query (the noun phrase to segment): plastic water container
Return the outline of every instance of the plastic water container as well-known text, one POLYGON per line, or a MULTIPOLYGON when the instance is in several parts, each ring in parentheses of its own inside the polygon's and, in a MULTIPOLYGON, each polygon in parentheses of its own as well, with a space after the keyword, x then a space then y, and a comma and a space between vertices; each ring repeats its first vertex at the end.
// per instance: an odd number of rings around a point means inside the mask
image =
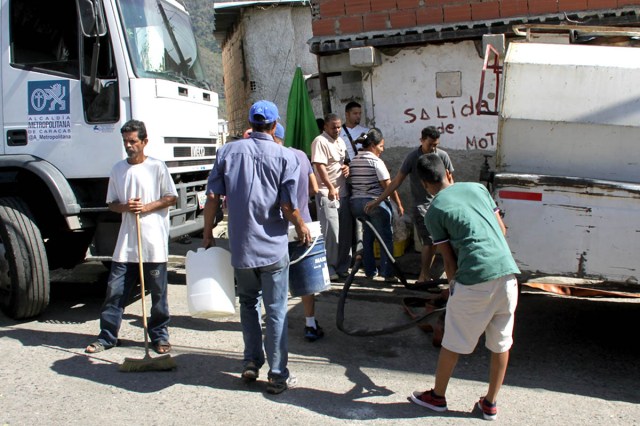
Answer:
POLYGON ((235 314, 235 296, 234 271, 231 262, 231 255, 227 250, 217 247, 211 247, 207 249, 199 248, 197 252, 189 251, 186 256, 185 268, 186 272, 188 307, 190 314, 194 317, 205 318, 229 316, 235 314))

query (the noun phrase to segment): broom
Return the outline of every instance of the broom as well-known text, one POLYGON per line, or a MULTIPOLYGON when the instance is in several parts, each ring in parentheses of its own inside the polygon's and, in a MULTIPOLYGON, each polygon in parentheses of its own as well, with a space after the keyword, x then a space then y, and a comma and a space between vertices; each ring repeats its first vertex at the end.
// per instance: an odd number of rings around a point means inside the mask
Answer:
POLYGON ((137 241, 137 245, 139 260, 139 270, 141 289, 142 313, 142 319, 144 331, 145 355, 143 359, 125 358, 123 364, 119 366, 119 371, 124 372, 168 371, 176 369, 177 365, 174 359, 168 354, 153 358, 150 356, 148 336, 148 328, 145 301, 145 290, 142 251, 140 217, 139 213, 136 213, 137 241))

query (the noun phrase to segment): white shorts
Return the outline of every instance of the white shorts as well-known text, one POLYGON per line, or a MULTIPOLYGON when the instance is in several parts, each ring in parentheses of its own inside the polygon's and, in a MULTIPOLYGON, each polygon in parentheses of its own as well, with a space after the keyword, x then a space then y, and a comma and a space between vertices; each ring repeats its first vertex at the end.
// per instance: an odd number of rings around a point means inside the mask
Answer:
POLYGON ((517 281, 514 275, 507 275, 497 279, 472 285, 463 285, 454 281, 451 284, 445 319, 445 329, 442 346, 451 351, 460 354, 469 354, 473 352, 481 335, 485 332, 485 345, 491 352, 498 353, 506 352, 511 348, 513 341, 512 335, 514 323, 514 313, 517 305, 518 295, 517 281))

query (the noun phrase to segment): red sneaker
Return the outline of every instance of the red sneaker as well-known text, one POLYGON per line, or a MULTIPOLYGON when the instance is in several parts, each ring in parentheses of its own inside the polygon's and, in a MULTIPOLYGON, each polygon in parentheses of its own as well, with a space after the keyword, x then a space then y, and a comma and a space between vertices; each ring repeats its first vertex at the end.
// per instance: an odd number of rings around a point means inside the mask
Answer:
POLYGON ((445 397, 436 395, 433 390, 429 390, 424 392, 414 391, 410 397, 410 400, 415 403, 422 406, 438 412, 443 412, 447 410, 447 405, 445 397))
POLYGON ((492 421, 497 419, 497 404, 495 403, 492 404, 485 400, 485 397, 481 397, 477 405, 482 412, 484 420, 488 420, 492 421))

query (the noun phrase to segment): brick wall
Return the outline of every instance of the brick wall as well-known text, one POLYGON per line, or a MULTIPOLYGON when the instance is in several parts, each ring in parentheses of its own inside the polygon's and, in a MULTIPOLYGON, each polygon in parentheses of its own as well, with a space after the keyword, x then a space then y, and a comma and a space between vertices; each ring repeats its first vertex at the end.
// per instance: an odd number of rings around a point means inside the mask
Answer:
POLYGON ((408 28, 417 26, 444 25, 457 22, 480 21, 497 19, 589 10, 610 9, 640 5, 640 0, 463 0, 311 0, 315 11, 312 23, 314 36, 326 36, 408 28))
POLYGON ((243 28, 237 29, 227 42, 222 52, 224 83, 228 126, 230 135, 236 135, 241 134, 247 128, 247 111, 248 95, 246 70, 245 57, 243 50, 243 28))

